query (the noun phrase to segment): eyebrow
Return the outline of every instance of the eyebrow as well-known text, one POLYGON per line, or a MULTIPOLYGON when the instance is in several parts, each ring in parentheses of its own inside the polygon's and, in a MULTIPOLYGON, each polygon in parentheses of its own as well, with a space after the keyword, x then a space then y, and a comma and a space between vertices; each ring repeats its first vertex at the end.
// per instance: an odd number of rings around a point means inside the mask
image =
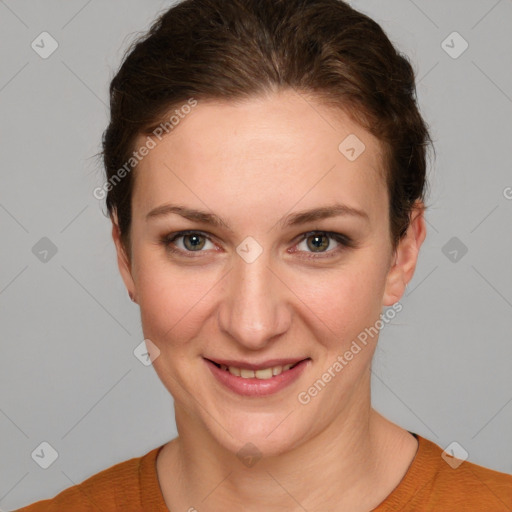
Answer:
MULTIPOLYGON (((290 227, 308 223, 309 222, 340 216, 349 216, 359 218, 368 222, 370 220, 368 215, 365 211, 340 203, 301 211, 289 214, 276 223, 284 227, 290 227)), ((146 216, 146 221, 158 217, 165 216, 172 213, 177 214, 189 220, 222 228, 232 231, 228 224, 222 218, 215 214, 199 210, 171 204, 164 204, 150 211, 146 216)))

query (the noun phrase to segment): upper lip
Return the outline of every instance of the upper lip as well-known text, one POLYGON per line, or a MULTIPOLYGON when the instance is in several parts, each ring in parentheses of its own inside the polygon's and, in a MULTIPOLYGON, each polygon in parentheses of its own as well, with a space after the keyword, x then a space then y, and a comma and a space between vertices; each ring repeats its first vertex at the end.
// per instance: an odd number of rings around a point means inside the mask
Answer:
POLYGON ((253 363, 245 361, 237 360, 220 359, 204 358, 217 364, 253 370, 256 371, 256 370, 268 368, 278 366, 283 366, 289 364, 294 364, 309 358, 302 358, 286 358, 272 359, 268 360, 258 363, 253 363))

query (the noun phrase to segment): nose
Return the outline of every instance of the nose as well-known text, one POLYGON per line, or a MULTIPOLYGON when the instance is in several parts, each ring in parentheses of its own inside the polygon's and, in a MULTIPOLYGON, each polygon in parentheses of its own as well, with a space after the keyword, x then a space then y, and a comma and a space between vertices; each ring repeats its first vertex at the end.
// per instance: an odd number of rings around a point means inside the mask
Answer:
POLYGON ((246 349, 253 350, 261 350, 288 330, 291 318, 290 303, 289 299, 291 292, 280 278, 277 271, 272 269, 270 260, 265 251, 254 261, 249 263, 237 255, 234 259, 233 267, 226 277, 226 281, 223 298, 219 307, 218 318, 220 330, 246 349))

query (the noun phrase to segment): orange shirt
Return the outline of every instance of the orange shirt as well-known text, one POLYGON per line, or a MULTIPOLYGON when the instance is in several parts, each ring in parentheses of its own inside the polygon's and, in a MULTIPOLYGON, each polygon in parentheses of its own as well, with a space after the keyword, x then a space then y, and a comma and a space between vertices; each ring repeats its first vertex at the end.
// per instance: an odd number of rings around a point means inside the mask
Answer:
MULTIPOLYGON (((491 470, 467 461, 463 462, 455 469, 441 457, 443 451, 441 447, 417 434, 412 433, 419 441, 417 453, 404 477, 392 492, 373 512, 425 512, 429 511, 442 512, 512 512, 512 475, 491 470)), ((157 447, 141 457, 121 462, 92 476, 80 484, 66 489, 52 499, 38 502, 13 512, 65 512, 118 511, 129 512, 133 511, 168 512, 159 485, 155 464, 158 451, 163 447, 157 447)))

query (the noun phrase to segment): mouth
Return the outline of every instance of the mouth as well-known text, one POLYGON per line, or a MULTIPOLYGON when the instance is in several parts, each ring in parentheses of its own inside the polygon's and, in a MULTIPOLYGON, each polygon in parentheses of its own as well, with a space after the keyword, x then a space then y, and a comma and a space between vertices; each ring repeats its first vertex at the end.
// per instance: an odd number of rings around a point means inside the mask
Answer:
POLYGON ((239 363, 235 363, 230 361, 220 362, 205 358, 205 359, 213 364, 218 368, 223 371, 229 372, 231 375, 243 378, 244 379, 255 379, 265 380, 270 379, 290 370, 310 358, 295 360, 295 362, 277 362, 281 364, 270 361, 261 364, 239 363))
POLYGON ((203 358, 211 373, 218 383, 239 395, 257 397, 261 397, 276 393, 295 382, 311 363, 311 357, 301 359, 273 360, 258 364, 254 364, 238 361, 214 360, 203 358))

